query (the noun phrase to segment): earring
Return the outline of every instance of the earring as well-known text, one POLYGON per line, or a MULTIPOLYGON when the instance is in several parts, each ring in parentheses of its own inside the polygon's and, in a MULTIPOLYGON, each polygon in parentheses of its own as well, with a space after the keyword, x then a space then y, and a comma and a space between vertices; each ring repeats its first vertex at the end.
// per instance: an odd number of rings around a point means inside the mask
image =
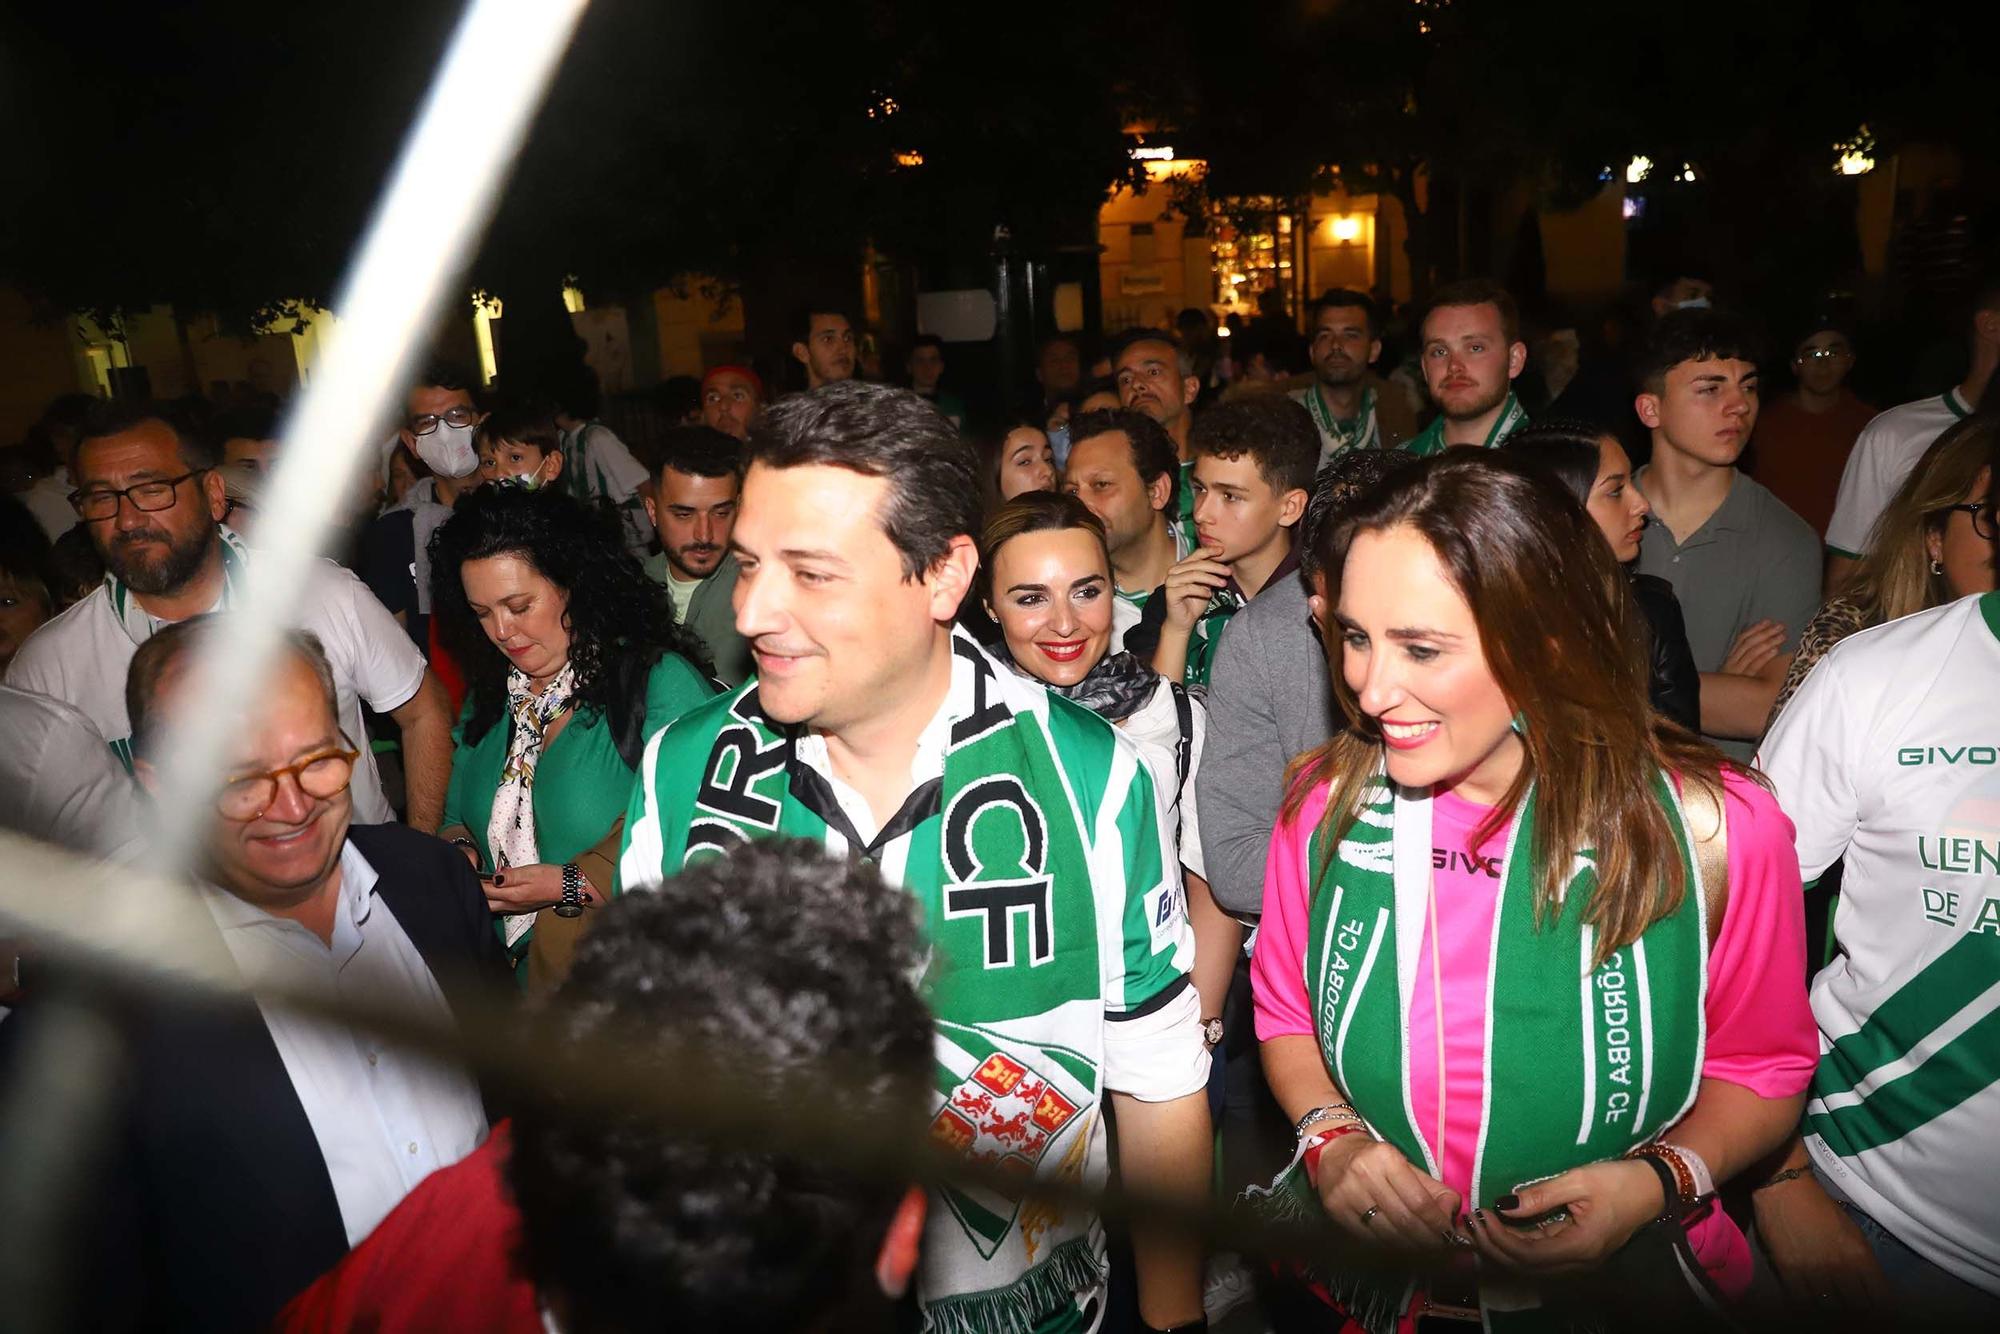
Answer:
POLYGON ((1944 573, 1944 569, 1939 559, 1933 558, 1930 563, 1929 572, 1934 576, 1942 576, 1944 573))

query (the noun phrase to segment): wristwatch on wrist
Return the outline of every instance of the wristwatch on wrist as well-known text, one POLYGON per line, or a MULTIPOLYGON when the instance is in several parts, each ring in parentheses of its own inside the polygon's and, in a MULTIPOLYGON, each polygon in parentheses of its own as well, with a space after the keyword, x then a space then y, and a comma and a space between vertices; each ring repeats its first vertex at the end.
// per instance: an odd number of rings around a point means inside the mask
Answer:
POLYGON ((1220 1045, 1224 1036, 1224 1023, 1220 1017, 1209 1017, 1201 1021, 1201 1028, 1204 1044, 1207 1049, 1212 1050, 1220 1045))
POLYGON ((579 866, 573 862, 561 866, 562 898, 553 911, 560 917, 569 918, 580 916, 583 910, 582 895, 584 880, 579 866))

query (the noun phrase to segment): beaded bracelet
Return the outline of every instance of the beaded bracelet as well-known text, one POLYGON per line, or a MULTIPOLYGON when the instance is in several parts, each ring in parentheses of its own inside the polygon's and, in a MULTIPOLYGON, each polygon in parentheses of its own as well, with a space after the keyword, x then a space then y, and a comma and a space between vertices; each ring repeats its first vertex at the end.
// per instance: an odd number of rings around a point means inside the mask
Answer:
POLYGON ((1295 1139, 1304 1137, 1308 1128, 1323 1121, 1351 1121, 1358 1124, 1363 1120, 1349 1103, 1342 1102, 1314 1108, 1301 1117, 1294 1127, 1295 1139))
POLYGON ((1696 1172, 1683 1151, 1675 1146, 1654 1142, 1636 1147, 1626 1156, 1646 1163, 1660 1178, 1663 1190, 1662 1221, 1680 1222, 1699 1206, 1704 1195, 1696 1172))

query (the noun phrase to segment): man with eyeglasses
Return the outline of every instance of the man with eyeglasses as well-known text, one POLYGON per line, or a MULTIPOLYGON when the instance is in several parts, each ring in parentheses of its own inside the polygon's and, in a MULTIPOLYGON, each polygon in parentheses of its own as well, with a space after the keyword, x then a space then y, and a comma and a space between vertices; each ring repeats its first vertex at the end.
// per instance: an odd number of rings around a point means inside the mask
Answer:
POLYGON ((1876 409, 1856 396, 1847 383, 1856 361, 1852 343, 1844 330, 1830 322, 1818 322, 1795 343, 1791 363, 1796 380, 1796 389, 1765 404, 1759 415, 1746 469, 1818 533, 1824 533, 1832 516, 1842 471, 1859 435, 1876 414, 1876 409))
MULTIPOLYGON (((222 521, 227 503, 216 459, 197 434, 176 424, 169 411, 150 404, 114 401, 95 407, 76 447, 73 505, 109 571, 103 584, 77 605, 36 630, 8 667, 6 683, 61 699, 86 714, 123 760, 130 761, 130 724, 124 690, 126 671, 137 649, 164 626, 238 603, 256 556, 222 521)), ((450 717, 445 692, 384 608, 357 579, 329 561, 316 564, 296 611, 296 624, 319 635, 333 664, 340 718, 352 737, 364 740, 362 702, 388 716, 400 730, 406 777, 407 821, 419 829, 434 829, 441 815, 451 759, 450 717)), ((384 823, 396 817, 382 790, 371 753, 364 749, 354 781, 354 809, 359 822, 384 823)))
MULTIPOLYGON (((357 1244, 425 1177, 474 1151, 488 1131, 480 1090, 467 1071, 333 1021, 311 1017, 261 992, 275 987, 463 1029, 491 1019, 512 985, 478 881, 459 852, 434 837, 396 826, 353 825, 356 742, 342 727, 332 664, 314 636, 293 631, 245 716, 228 722, 225 780, 199 840, 199 883, 171 948, 240 976, 253 995, 195 1006, 161 998, 114 1013, 124 1046, 102 1143, 117 1147, 80 1195, 74 1322, 78 1328, 264 1329, 285 1301, 357 1244)), ((135 730, 135 775, 146 790, 158 791, 161 738, 185 711, 204 648, 226 629, 220 616, 203 616, 162 629, 135 652, 126 688, 135 730)), ((0 1046, 25 1051, 40 1020, 32 996, 0 1034, 0 1046)))
POLYGON ((448 517, 458 496, 480 484, 475 432, 487 416, 473 396, 477 380, 468 368, 440 359, 426 365, 406 396, 406 410, 397 438, 431 470, 371 524, 362 542, 358 574, 426 657, 434 655, 430 631, 430 571, 427 548, 431 536, 448 517))

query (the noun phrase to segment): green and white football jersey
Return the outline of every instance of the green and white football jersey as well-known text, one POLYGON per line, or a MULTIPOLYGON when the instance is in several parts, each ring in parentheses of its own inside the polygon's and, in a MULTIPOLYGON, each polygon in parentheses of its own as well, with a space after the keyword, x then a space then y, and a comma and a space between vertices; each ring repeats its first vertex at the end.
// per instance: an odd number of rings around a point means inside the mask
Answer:
POLYGON ((1796 827, 1801 870, 1809 883, 1844 856, 1844 880, 1833 926, 1840 954, 1814 981, 1811 996, 1823 1050, 1806 1111, 1806 1142, 1816 1165, 1856 1204, 1923 1257, 1987 1292, 2000 1293, 2000 1160, 1993 1152, 2000 1126, 2000 595, 1987 593, 1865 631, 1840 642, 1812 672, 1764 743, 1758 761, 1796 827))

